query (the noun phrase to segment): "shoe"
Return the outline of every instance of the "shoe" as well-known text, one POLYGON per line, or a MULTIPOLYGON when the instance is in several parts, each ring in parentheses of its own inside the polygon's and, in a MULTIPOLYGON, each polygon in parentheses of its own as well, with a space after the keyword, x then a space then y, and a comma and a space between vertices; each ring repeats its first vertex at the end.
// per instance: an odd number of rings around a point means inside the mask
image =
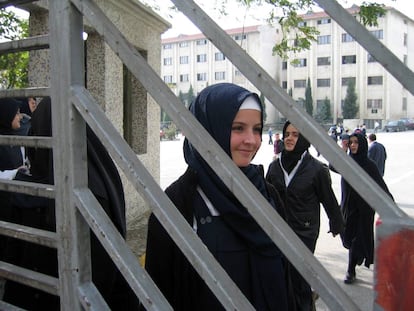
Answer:
POLYGON ((344 283, 347 284, 353 284, 355 282, 356 278, 355 274, 350 274, 352 273, 347 272, 346 276, 344 280, 344 283))

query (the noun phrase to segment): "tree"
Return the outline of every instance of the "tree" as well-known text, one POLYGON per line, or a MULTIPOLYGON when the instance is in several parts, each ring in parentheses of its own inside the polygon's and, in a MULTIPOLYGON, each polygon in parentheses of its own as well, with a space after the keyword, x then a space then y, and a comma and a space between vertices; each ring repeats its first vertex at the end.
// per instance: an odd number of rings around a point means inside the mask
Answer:
MULTIPOLYGON (((29 53, 27 51, 23 52, 13 53, 0 55, 0 88, 4 89, 17 88, 23 88, 28 86, 28 71, 29 53)), ((19 17, 12 11, 2 8, 0 11, 0 41, 16 40, 28 37, 28 20, 19 17)))
POLYGON ((332 118, 330 101, 326 96, 320 107, 318 107, 317 112, 315 116, 315 120, 321 124, 331 122, 332 118))
MULTIPOLYGON (((316 41, 319 32, 316 27, 306 25, 297 12, 312 12, 313 8, 316 5, 314 0, 293 0, 289 1, 283 0, 237 0, 248 8, 254 6, 260 6, 265 4, 271 7, 268 20, 270 24, 279 24, 283 35, 281 41, 273 46, 273 52, 285 60, 289 59, 289 53, 295 53, 309 49, 312 43, 316 41)), ((359 18, 361 23, 366 26, 378 26, 377 19, 385 14, 385 5, 374 2, 365 1, 360 5, 359 18)), ((222 0, 223 8, 228 0, 222 0)))
POLYGON ((357 95, 355 91, 355 83, 351 78, 348 83, 346 95, 344 102, 342 114, 344 119, 352 119, 356 118, 358 111, 359 108, 357 102, 357 95))
POLYGON ((305 108, 307 112, 310 116, 313 116, 313 102, 311 86, 310 78, 308 78, 306 87, 305 96, 305 108))
POLYGON ((187 93, 187 97, 188 105, 190 105, 192 103, 196 96, 194 95, 194 91, 192 86, 191 83, 189 89, 187 93))

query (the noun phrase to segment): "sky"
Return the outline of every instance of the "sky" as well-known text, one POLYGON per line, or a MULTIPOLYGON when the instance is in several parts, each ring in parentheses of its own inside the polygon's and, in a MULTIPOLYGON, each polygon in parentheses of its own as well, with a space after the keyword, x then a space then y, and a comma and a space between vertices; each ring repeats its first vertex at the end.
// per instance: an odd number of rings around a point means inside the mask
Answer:
MULTIPOLYGON (((226 6, 227 15, 223 15, 221 11, 223 0, 213 0, 205 1, 197 0, 196 3, 224 29, 234 28, 252 25, 265 24, 271 8, 270 6, 254 7, 248 9, 235 0, 228 0, 226 6)), ((163 38, 175 37, 181 34, 192 34, 200 32, 196 26, 181 13, 172 9, 173 3, 169 0, 137 0, 150 6, 161 16, 172 24, 172 28, 163 34, 163 38)), ((375 2, 394 7, 414 20, 413 0, 365 0, 369 2, 375 2)), ((339 0, 340 4, 345 7, 349 7, 355 4, 360 5, 364 0, 339 0)), ((28 17, 27 13, 21 12, 24 17, 28 17)), ((321 10, 317 6, 314 10, 321 10)))
MULTIPOLYGON (((220 12, 220 8, 223 0, 212 0, 208 1, 194 1, 211 17, 224 29, 253 25, 262 24, 266 23, 266 19, 269 15, 271 6, 256 7, 248 9, 240 4, 235 0, 228 0, 226 11, 229 15, 223 16, 220 12)), ((182 13, 178 13, 166 8, 169 8, 173 6, 172 2, 168 0, 140 0, 153 7, 158 6, 159 10, 155 11, 172 24, 172 28, 163 34, 163 38, 174 37, 180 34, 192 34, 200 32, 197 27, 192 24, 182 13)), ((414 20, 413 0, 365 0, 369 2, 375 2, 394 7, 402 12, 414 20)), ((358 5, 364 2, 359 0, 340 0, 339 3, 346 8, 356 4, 358 5)), ((318 6, 315 10, 321 10, 318 6)))

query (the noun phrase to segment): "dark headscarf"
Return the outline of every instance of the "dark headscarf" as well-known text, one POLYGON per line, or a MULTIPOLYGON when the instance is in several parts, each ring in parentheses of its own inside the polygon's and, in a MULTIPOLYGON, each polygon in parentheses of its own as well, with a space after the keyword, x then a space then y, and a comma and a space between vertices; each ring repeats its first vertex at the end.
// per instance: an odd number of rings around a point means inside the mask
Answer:
MULTIPOLYGON (((289 174, 291 172, 298 162, 302 156, 302 155, 310 146, 310 144, 304 136, 300 133, 297 142, 293 151, 287 151, 285 147, 282 153, 281 159, 283 167, 289 174)), ((285 139, 286 135, 285 135, 287 128, 291 123, 289 120, 285 122, 283 129, 283 138, 285 139)))
POLYGON ((1 98, 0 101, 0 134, 6 134, 4 135, 10 134, 13 132, 12 127, 12 122, 16 115, 20 107, 20 103, 17 101, 11 98, 1 98))
POLYGON ((350 138, 355 137, 358 139, 358 149, 356 154, 350 153, 350 155, 359 165, 363 167, 366 162, 371 161, 368 157, 368 144, 367 140, 364 136, 363 134, 357 133, 353 133, 350 137, 350 138))
MULTIPOLYGON (((200 187, 229 226, 245 239, 251 247, 262 252, 271 252, 275 250, 274 244, 270 239, 262 230, 246 209, 228 189, 217 175, 203 159, 198 152, 186 138, 184 144, 184 157, 189 166, 197 172, 200 187)), ((248 97, 253 97, 261 105, 260 100, 256 94, 236 85, 227 83, 222 83, 207 87, 196 98, 189 108, 192 113, 229 156, 231 156, 230 146, 231 130, 233 121, 242 103, 248 97)), ((271 202, 265 186, 265 181, 258 166, 251 164, 246 167, 240 168, 243 172, 262 194, 271 202)), ((261 122, 263 124, 263 116, 261 122)))
POLYGON ((20 102, 20 112, 25 114, 29 116, 33 115, 32 114, 32 113, 29 106, 29 98, 25 97, 19 97, 15 99, 20 102))

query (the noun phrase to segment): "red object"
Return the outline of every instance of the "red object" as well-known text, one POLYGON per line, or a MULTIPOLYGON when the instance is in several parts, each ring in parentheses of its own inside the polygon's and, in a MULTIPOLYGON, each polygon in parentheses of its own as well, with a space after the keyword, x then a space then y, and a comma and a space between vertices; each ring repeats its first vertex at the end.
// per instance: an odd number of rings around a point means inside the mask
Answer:
POLYGON ((390 236, 380 239, 376 257, 376 280, 375 289, 377 294, 376 303, 386 311, 390 311, 413 310, 414 302, 414 231, 410 230, 402 230, 390 236))

